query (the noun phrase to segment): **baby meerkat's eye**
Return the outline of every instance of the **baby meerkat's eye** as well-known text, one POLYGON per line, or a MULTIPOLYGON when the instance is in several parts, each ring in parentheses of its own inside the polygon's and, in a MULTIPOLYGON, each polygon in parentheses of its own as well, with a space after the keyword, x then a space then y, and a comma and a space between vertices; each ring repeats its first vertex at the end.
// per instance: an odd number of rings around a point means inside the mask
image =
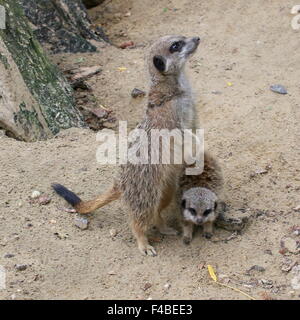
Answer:
POLYGON ((195 209, 194 208, 190 208, 187 210, 189 210, 191 214, 195 216, 197 213, 195 209))
POLYGON ((180 52, 182 48, 185 44, 184 41, 178 41, 174 42, 171 46, 169 50, 171 52, 169 53, 180 52))
POLYGON ((204 211, 203 215, 205 216, 209 215, 212 211, 212 209, 208 209, 204 211))

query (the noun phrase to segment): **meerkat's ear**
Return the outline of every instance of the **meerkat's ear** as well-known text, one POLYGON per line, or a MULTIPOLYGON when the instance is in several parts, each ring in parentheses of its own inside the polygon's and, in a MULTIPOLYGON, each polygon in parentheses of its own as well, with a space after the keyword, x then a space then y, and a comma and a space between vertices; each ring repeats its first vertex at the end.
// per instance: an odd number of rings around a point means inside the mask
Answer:
POLYGON ((157 55, 153 57, 153 63, 157 70, 161 72, 167 71, 166 70, 166 62, 164 57, 159 55, 157 55))

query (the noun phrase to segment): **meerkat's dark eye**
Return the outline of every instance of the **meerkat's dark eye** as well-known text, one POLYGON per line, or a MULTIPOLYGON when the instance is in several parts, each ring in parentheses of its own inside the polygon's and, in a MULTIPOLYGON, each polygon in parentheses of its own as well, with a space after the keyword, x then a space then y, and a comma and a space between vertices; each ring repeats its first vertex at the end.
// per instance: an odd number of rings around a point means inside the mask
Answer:
POLYGON ((209 215, 212 211, 212 209, 208 209, 204 211, 203 215, 205 216, 209 215))
POLYGON ((169 53, 180 52, 184 45, 185 45, 184 41, 178 41, 174 42, 171 46, 169 50, 171 52, 169 53))
POLYGON ((190 208, 187 210, 189 210, 191 214, 195 216, 197 213, 195 209, 194 208, 190 208))
POLYGON ((214 205, 214 210, 216 210, 218 205, 216 201, 214 205))
POLYGON ((186 201, 184 198, 181 203, 181 207, 184 209, 186 205, 186 201))

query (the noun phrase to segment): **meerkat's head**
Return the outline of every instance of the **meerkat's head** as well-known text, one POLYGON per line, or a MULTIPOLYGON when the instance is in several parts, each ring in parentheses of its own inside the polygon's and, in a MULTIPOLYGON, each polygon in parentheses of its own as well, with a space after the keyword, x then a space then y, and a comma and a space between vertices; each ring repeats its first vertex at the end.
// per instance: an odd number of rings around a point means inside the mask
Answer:
POLYGON ((184 192, 182 199, 182 204, 181 202, 183 218, 187 221, 191 222, 198 225, 201 225, 207 222, 213 222, 217 217, 217 210, 218 202, 217 196, 213 192, 208 189, 204 188, 192 188, 184 192))
POLYGON ((159 39, 151 46, 149 58, 149 71, 152 76, 156 75, 160 76, 174 75, 178 75, 183 69, 185 64, 188 59, 196 50, 200 42, 200 37, 191 37, 189 38, 182 36, 169 35, 171 36, 165 36, 159 39))

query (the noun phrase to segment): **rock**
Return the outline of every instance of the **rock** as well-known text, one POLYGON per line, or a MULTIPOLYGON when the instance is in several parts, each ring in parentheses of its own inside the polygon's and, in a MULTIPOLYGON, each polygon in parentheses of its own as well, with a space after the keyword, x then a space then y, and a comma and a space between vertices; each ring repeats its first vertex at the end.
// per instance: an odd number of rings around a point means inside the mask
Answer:
POLYGON ((40 197, 41 196, 41 192, 40 192, 36 190, 34 190, 31 195, 31 199, 36 199, 40 197))
POLYGON ((38 198, 38 203, 41 205, 46 205, 50 203, 51 202, 51 198, 47 195, 43 195, 38 198))
POLYGON ((295 211, 300 211, 300 205, 299 205, 295 207, 292 209, 295 211))
POLYGON ((286 237, 282 239, 281 240, 280 245, 283 250, 285 249, 289 252, 294 254, 298 254, 300 251, 300 242, 290 237, 286 237))
POLYGON ((249 281, 243 282, 243 286, 247 288, 250 288, 257 287, 259 283, 257 279, 253 278, 252 277, 249 281))
POLYGON ((128 41, 123 43, 119 46, 121 49, 127 49, 125 48, 130 47, 134 46, 134 42, 132 41, 128 41))
POLYGON ((253 271, 264 272, 265 270, 265 268, 261 266, 257 265, 253 265, 251 268, 246 271, 246 274, 250 274, 252 270, 253 271))
POLYGON ((135 88, 134 88, 131 93, 131 96, 134 98, 145 96, 146 94, 145 92, 139 89, 135 88))
POLYGON ((292 230, 293 235, 299 236, 300 234, 300 226, 294 226, 293 225, 292 230))
POLYGON ((164 288, 168 290, 171 286, 171 284, 170 283, 166 283, 164 286, 164 288))
POLYGON ((264 253, 269 255, 273 255, 272 251, 270 249, 266 249, 264 252, 264 253))
POLYGON ((213 91, 210 93, 217 95, 221 95, 222 93, 223 92, 219 91, 215 90, 217 91, 213 91))
POLYGON ((221 208, 217 208, 219 214, 217 219, 216 219, 215 223, 218 228, 220 228, 224 229, 228 231, 240 231, 245 228, 249 221, 249 216, 247 216, 239 214, 239 216, 236 214, 228 215, 230 214, 223 212, 226 211, 221 208))
POLYGON ((271 91, 281 94, 287 94, 287 91, 285 87, 279 84, 274 84, 276 85, 271 85, 270 88, 271 91))
POLYGON ((291 271, 292 268, 298 264, 298 262, 288 258, 285 258, 285 259, 282 264, 281 267, 281 269, 283 272, 287 272, 291 271))
POLYGON ((62 239, 66 239, 70 236, 66 233, 62 232, 55 232, 54 234, 57 238, 62 239))
POLYGON ((108 274, 111 275, 117 275, 115 274, 117 273, 112 270, 108 271, 108 274))
POLYGON ((273 287, 273 282, 272 280, 262 279, 260 280, 259 281, 259 282, 262 286, 263 288, 270 289, 273 287))
POLYGON ((145 291, 149 289, 152 285, 151 283, 147 282, 146 282, 143 287, 142 289, 145 291))
POLYGON ((89 223, 88 219, 80 217, 75 217, 74 223, 75 225, 76 226, 81 229, 84 230, 88 228, 88 223, 89 223))
POLYGON ((14 254, 6 253, 4 256, 4 258, 11 258, 15 256, 14 254))
POLYGON ((75 70, 72 70, 73 75, 70 80, 73 82, 76 81, 89 78, 90 77, 100 72, 101 71, 101 67, 99 66, 95 66, 91 67, 82 67, 75 70))
POLYGON ((27 265, 23 264, 16 264, 15 267, 16 270, 19 271, 23 271, 27 269, 27 265))
POLYGON ((295 275, 291 280, 291 285, 294 290, 299 290, 300 288, 300 265, 298 265, 293 267, 291 272, 295 275))
POLYGON ((117 234, 117 230, 113 228, 109 230, 109 232, 111 237, 115 237, 117 234))

